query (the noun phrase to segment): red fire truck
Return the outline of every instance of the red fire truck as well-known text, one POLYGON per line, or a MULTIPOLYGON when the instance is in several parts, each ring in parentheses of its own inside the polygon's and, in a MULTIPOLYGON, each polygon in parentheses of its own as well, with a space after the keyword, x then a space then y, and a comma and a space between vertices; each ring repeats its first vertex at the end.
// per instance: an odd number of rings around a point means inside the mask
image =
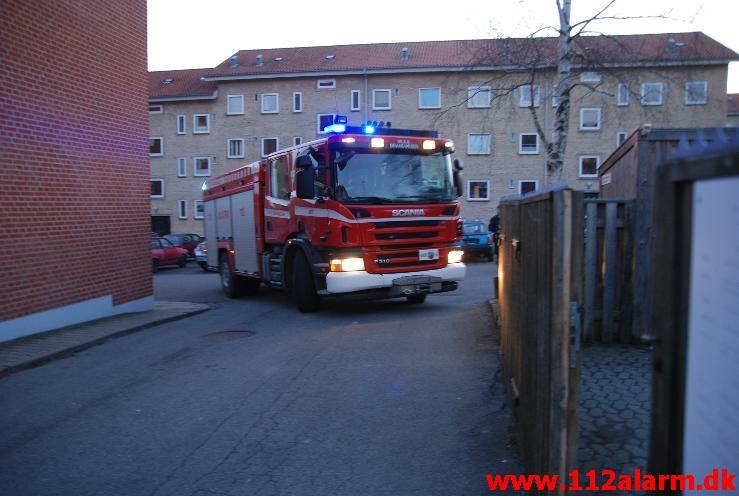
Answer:
POLYGON ((206 181, 203 185, 208 267, 220 272, 223 290, 230 297, 256 293, 261 283, 292 292, 300 312, 317 311, 321 297, 338 296, 369 298, 405 297, 410 303, 422 303, 428 294, 454 290, 466 274, 459 245, 461 223, 459 219, 460 163, 449 158, 455 147, 452 141, 439 138, 437 132, 395 129, 373 125, 347 127, 345 117, 338 116, 323 138, 276 152, 259 161, 206 181))

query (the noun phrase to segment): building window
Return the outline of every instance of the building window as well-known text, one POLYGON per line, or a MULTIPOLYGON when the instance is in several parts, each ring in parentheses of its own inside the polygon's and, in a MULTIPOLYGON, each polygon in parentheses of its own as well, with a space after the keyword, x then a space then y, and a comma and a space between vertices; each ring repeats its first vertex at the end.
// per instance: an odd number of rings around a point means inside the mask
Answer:
POLYGON ((707 81, 694 81, 685 83, 685 105, 698 105, 707 103, 707 81))
POLYGON ((374 89, 372 95, 373 93, 373 110, 391 110, 391 89, 374 89))
POLYGON ((245 156, 244 151, 244 139, 228 139, 227 148, 227 158, 242 158, 245 156))
POLYGON ((601 129, 601 108, 581 108, 580 111, 580 124, 579 129, 585 131, 596 131, 601 129))
POLYGON ((600 158, 597 156, 580 156, 579 159, 579 178, 597 178, 600 158))
POLYGON ((149 140, 150 152, 150 156, 163 156, 164 152, 163 137, 150 137, 149 140))
POLYGON ((620 106, 628 106, 629 102, 629 98, 630 92, 628 84, 624 83, 620 83, 618 86, 617 105, 620 106))
POLYGON ((662 105, 663 99, 663 83, 643 83, 641 86, 641 104, 644 106, 655 106, 662 105))
POLYGON ((597 72, 583 72, 580 77, 580 81, 583 82, 587 82, 596 83, 601 81, 601 75, 597 72))
POLYGON ((177 118, 177 131, 176 131, 178 135, 182 135, 186 134, 186 116, 184 115, 178 115, 177 118))
POLYGON ((244 114, 244 95, 227 95, 227 115, 240 115, 244 114))
POLYGON ((179 200, 178 203, 178 218, 181 219, 187 219, 188 214, 187 213, 187 201, 185 200, 179 200))
POLYGON ((468 134, 468 149, 467 151, 468 155, 486 155, 491 153, 491 138, 490 134, 483 134, 468 134))
POLYGON ((177 158, 177 176, 180 177, 186 177, 187 175, 187 159, 183 157, 179 157, 181 158, 177 158))
POLYGON ((262 138, 261 143, 261 156, 264 157, 268 155, 277 151, 279 146, 279 141, 277 137, 270 138, 262 138))
POLYGON ((490 201, 490 180, 467 180, 467 201, 490 201))
POLYGON ((211 157, 194 157, 193 161, 194 163, 194 176, 211 176, 211 157))
POLYGON ((626 140, 628 136, 626 132, 620 131, 618 132, 617 133, 617 146, 621 146, 626 140))
POLYGON ((324 129, 334 123, 335 114, 317 114, 317 134, 325 134, 324 129))
POLYGON ((534 180, 519 180, 518 183, 518 191, 519 195, 525 195, 533 192, 538 189, 538 181, 534 180))
POLYGON ((151 191, 151 198, 164 198, 164 179, 150 179, 151 191))
POLYGON ((193 117, 193 134, 205 134, 209 133, 210 129, 210 114, 194 114, 193 117))
POLYGON ((317 81, 317 89, 335 89, 336 87, 336 80, 334 79, 320 79, 318 80, 317 81))
POLYGON ((526 84, 519 87, 519 107, 532 107, 532 93, 533 95, 533 107, 539 107, 540 103, 540 85, 535 85, 526 84))
POLYGON ((197 219, 203 219, 204 217, 204 201, 200 200, 194 200, 194 218, 197 219))
POLYGON ((261 113, 265 114, 278 113, 279 111, 279 93, 265 93, 261 95, 261 113))
POLYGON ((297 114, 303 111, 303 95, 304 94, 299 91, 295 91, 293 94, 293 112, 297 114))
POLYGON ((488 108, 491 104, 491 90, 489 86, 473 86, 468 88, 468 99, 467 104, 468 108, 488 108))
POLYGON ((360 111, 361 109, 361 94, 360 90, 352 90, 351 93, 351 110, 354 111, 360 111))
POLYGON ((539 154, 539 147, 538 134, 534 133, 521 133, 519 136, 519 154, 539 154))
POLYGON ((302 137, 293 137, 293 146, 297 146, 301 144, 302 144, 303 140, 302 137))
POLYGON ((437 109, 441 107, 441 101, 440 88, 419 88, 419 108, 424 109, 437 109))
POLYGON ((163 105, 149 105, 149 113, 152 114, 162 114, 163 112, 163 105))

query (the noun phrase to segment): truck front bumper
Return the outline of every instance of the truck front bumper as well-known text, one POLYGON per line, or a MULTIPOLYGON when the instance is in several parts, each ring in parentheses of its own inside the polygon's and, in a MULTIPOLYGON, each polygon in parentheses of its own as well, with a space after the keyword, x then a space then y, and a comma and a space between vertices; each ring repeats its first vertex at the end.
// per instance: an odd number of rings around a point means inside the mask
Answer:
POLYGON ((427 294, 452 290, 457 288, 457 282, 463 280, 466 272, 465 263, 453 263, 443 268, 430 270, 387 274, 371 274, 365 271, 345 272, 332 272, 326 275, 326 290, 319 293, 329 295, 340 295, 356 293, 376 292, 378 296, 391 297, 407 296, 411 294, 427 294))

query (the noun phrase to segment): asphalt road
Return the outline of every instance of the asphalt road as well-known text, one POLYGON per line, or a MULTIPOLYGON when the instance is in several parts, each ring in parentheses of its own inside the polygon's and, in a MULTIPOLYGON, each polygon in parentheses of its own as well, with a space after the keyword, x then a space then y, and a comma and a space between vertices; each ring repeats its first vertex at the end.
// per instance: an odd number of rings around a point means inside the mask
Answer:
POLYGON ((154 276, 156 297, 163 300, 209 302, 215 309, 199 315, 123 337, 63 359, 0 379, 0 495, 196 495, 311 495, 488 495, 485 474, 517 470, 509 445, 511 421, 498 377, 499 361, 487 309, 493 265, 487 262, 468 265, 468 278, 456 292, 430 296, 424 305, 410 305, 403 301, 328 302, 320 313, 301 315, 282 293, 265 290, 257 297, 232 301, 221 296, 217 274, 202 273, 197 266, 162 270, 154 276))

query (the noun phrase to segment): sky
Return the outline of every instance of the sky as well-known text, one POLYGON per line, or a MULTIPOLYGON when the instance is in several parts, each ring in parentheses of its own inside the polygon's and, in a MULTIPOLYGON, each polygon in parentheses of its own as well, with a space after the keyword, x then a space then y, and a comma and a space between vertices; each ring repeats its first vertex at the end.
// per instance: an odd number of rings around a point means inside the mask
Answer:
MULTIPOLYGON (((468 39, 496 37, 523 37, 558 22, 555 0, 457 0, 442 2, 423 0, 375 0, 371 2, 295 0, 148 0, 148 70, 161 70, 214 67, 239 50, 250 49, 390 42, 468 39)), ((603 15, 610 17, 630 17, 630 19, 605 19, 591 24, 591 30, 608 34, 624 34, 701 31, 739 53, 739 3, 735 0, 615 0, 603 15)), ((572 0, 572 23, 589 18, 608 4, 608 0, 572 0)), ((729 66, 728 93, 739 93, 739 61, 729 66)), ((551 29, 541 33, 552 35, 551 29)))

